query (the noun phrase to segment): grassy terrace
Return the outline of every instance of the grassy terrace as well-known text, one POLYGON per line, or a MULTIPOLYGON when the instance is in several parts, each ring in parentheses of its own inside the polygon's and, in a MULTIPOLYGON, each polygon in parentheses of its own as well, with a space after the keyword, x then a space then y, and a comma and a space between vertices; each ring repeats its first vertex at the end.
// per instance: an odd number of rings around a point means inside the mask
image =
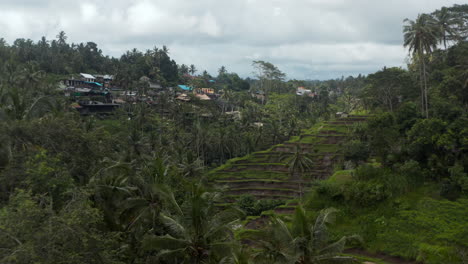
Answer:
POLYGON ((224 179, 233 178, 237 179, 241 178, 248 179, 269 179, 286 180, 290 177, 289 176, 287 172, 282 172, 260 171, 254 171, 244 170, 246 171, 234 172, 219 172, 215 174, 211 174, 209 177, 213 180, 220 179, 224 179))
MULTIPOLYGON (((333 164, 340 156, 340 144, 344 142, 356 123, 362 121, 362 118, 352 116, 346 119, 340 119, 318 123, 311 128, 302 131, 301 135, 292 137, 284 143, 273 146, 267 150, 255 152, 243 157, 232 159, 225 164, 211 171, 208 177, 212 182, 227 188, 225 198, 228 203, 234 201, 243 194, 251 194, 260 199, 276 199, 289 200, 298 198, 302 189, 309 187, 315 178, 327 178, 333 169, 333 164), (292 178, 288 170, 288 164, 298 145, 315 164, 304 174, 302 179, 292 178)), ((285 205, 279 208, 284 210, 291 209, 292 205, 285 205)))

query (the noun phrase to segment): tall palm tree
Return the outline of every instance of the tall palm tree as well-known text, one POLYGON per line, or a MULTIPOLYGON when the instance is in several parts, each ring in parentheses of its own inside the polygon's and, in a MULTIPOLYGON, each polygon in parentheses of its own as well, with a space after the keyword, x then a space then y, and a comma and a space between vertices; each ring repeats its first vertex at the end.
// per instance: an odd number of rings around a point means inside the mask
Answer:
POLYGON ((403 29, 404 37, 404 47, 408 47, 414 58, 416 56, 420 66, 420 76, 421 98, 423 113, 425 113, 426 118, 428 118, 428 107, 427 84, 426 70, 425 55, 429 54, 436 48, 440 34, 440 30, 435 19, 431 16, 427 14, 419 14, 415 22, 406 18, 404 21, 406 24, 403 29))
POLYGON ((168 261, 168 263, 210 263, 218 261, 231 254, 231 250, 233 243, 233 236, 232 229, 242 215, 241 210, 231 209, 221 210, 215 206, 215 202, 219 201, 221 194, 217 193, 212 193, 205 191, 201 185, 194 185, 191 192, 181 206, 176 206, 170 209, 174 212, 171 214, 166 214, 162 213, 160 218, 169 233, 163 236, 151 235, 147 236, 143 242, 143 247, 147 250, 158 250, 158 259, 168 261))
POLYGON ((441 36, 440 39, 440 43, 443 43, 445 49, 447 48, 447 44, 448 40, 451 40, 459 38, 459 34, 455 27, 455 26, 460 24, 460 18, 455 15, 451 12, 449 10, 447 7, 443 7, 440 9, 433 13, 440 31, 441 36))
POLYGON ((352 239, 360 239, 356 236, 348 237, 345 236, 337 241, 330 243, 328 229, 328 225, 332 223, 337 210, 332 208, 322 210, 318 216, 314 221, 306 215, 305 210, 299 205, 296 210, 290 225, 285 224, 280 218, 271 218, 270 223, 265 229, 258 233, 260 251, 254 255, 254 259, 261 263, 284 263, 307 264, 332 263, 356 263, 354 258, 340 255, 344 249, 346 242, 352 239))

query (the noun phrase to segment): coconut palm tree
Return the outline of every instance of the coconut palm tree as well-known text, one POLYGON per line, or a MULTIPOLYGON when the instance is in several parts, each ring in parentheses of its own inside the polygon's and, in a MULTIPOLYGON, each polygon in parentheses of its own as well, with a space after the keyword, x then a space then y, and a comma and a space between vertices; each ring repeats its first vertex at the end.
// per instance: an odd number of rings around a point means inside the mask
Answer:
POLYGON ((246 246, 234 245, 232 248, 231 253, 230 255, 225 257, 220 261, 219 260, 219 264, 250 264, 254 263, 251 258, 250 249, 246 246))
POLYGON ((154 232, 160 231, 160 222, 159 215, 164 205, 173 206, 175 203, 175 199, 167 183, 169 177, 168 169, 164 161, 159 158, 155 158, 151 160, 144 161, 145 163, 139 166, 140 173, 129 179, 129 185, 132 189, 132 194, 127 197, 123 203, 120 218, 122 222, 126 224, 126 229, 132 229, 135 233, 144 234, 150 230, 154 232))
MULTIPOLYGON (((295 146, 295 150, 292 154, 292 156, 289 155, 290 159, 288 161, 288 169, 291 176, 294 176, 296 172, 300 172, 302 177, 303 173, 309 169, 314 165, 314 163, 308 156, 306 152, 302 149, 300 145, 295 146)), ((289 156, 285 156, 283 157, 287 157, 289 156)))
POLYGON ((24 66, 19 77, 22 82, 24 86, 32 90, 33 93, 38 93, 35 90, 37 86, 42 80, 45 76, 45 72, 37 69, 39 65, 35 62, 29 62, 24 65, 24 66))
POLYGON ((307 264, 332 263, 356 263, 354 258, 340 255, 344 249, 346 242, 352 239, 360 239, 356 236, 348 237, 345 236, 337 241, 330 243, 328 229, 328 225, 332 223, 337 210, 332 208, 322 210, 318 216, 314 221, 306 215, 305 210, 299 205, 296 210, 290 225, 288 225, 278 218, 271 218, 270 223, 267 227, 258 234, 259 240, 260 251, 254 255, 254 259, 261 263, 284 263, 307 264))
POLYGON ((436 20, 437 25, 439 26, 441 35, 440 39, 440 43, 444 43, 444 48, 447 49, 447 44, 448 40, 453 40, 459 38, 459 34, 455 27, 461 23, 463 23, 458 16, 449 11, 448 7, 443 7, 440 9, 433 13, 436 20))
POLYGON ((425 55, 429 54, 436 48, 440 34, 440 29, 437 25, 437 21, 431 16, 427 14, 419 14, 416 20, 414 21, 407 19, 403 20, 406 24, 403 29, 404 37, 404 47, 409 47, 409 51, 413 56, 413 60, 416 56, 420 66, 421 103, 423 111, 421 112, 425 113, 426 118, 428 118, 428 107, 427 84, 426 70, 425 55))
POLYGON ((189 71, 192 76, 197 72, 196 66, 193 64, 192 63, 189 67, 189 71))
POLYGON ((143 247, 147 250, 158 250, 157 256, 159 260, 165 260, 169 263, 211 263, 215 261, 219 261, 225 257, 230 256, 233 243, 233 237, 232 230, 242 215, 242 211, 235 209, 229 209, 221 210, 215 206, 215 202, 220 201, 221 194, 208 192, 200 185, 193 185, 192 190, 185 201, 179 206, 168 208, 173 212, 172 214, 162 213, 160 217, 161 222, 166 226, 168 232, 165 236, 151 235, 147 236, 143 242, 143 247))
POLYGON ((308 171, 315 164, 308 156, 300 146, 301 145, 295 145, 295 151, 291 153, 287 153, 280 156, 280 160, 286 160, 288 165, 288 170, 291 177, 295 177, 301 180, 299 183, 300 185, 300 196, 302 197, 302 179, 304 172, 308 171), (299 175, 296 174, 299 172, 299 175))

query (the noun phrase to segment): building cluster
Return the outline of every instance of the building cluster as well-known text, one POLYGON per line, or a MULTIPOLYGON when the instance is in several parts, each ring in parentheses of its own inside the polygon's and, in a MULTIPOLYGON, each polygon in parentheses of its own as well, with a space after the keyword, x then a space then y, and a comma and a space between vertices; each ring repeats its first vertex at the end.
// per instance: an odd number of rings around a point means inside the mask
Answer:
MULTIPOLYGON (((157 104, 156 99, 159 93, 171 94, 169 101, 189 102, 194 100, 205 101, 215 101, 222 104, 224 109, 228 108, 230 102, 220 99, 221 95, 217 93, 215 89, 211 88, 194 88, 188 85, 181 84, 174 87, 162 87, 160 84, 152 82, 150 78, 143 76, 139 78, 138 82, 134 82, 132 89, 122 89, 116 81, 113 75, 105 74, 96 74, 80 73, 79 75, 75 75, 61 81, 61 86, 66 96, 70 97, 73 102, 72 106, 82 114, 100 113, 105 114, 110 113, 118 108, 121 104, 132 104, 138 102, 144 102, 148 104, 157 104)), ((301 96, 305 96, 314 98, 318 96, 316 92, 299 86, 296 91, 296 95, 301 96)), ((261 91, 257 91, 251 95, 261 101, 266 99, 265 93, 261 91)), ((232 117, 239 117, 231 106, 232 117)), ((210 79, 210 83, 215 81, 210 79)))
POLYGON ((138 84, 134 84, 133 89, 122 89, 115 80, 113 75, 105 74, 95 74, 81 73, 78 75, 74 75, 67 79, 61 80, 61 88, 66 96, 71 98, 73 102, 71 106, 83 114, 100 113, 104 114, 109 113, 117 109, 120 105, 129 103, 144 102, 151 104, 157 104, 153 98, 163 92, 168 92, 173 95, 176 101, 187 102, 194 100, 208 101, 217 99, 221 96, 212 88, 193 88, 187 85, 179 85, 175 87, 169 87, 163 88, 160 84, 152 82, 149 77, 143 76, 138 80, 138 84))

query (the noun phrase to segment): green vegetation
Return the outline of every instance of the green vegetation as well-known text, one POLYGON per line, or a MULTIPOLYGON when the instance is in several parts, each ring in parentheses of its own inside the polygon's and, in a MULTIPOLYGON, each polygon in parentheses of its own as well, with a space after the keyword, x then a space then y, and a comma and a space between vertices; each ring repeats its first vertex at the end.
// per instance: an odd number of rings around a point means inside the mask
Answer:
POLYGON ((221 66, 217 75, 199 74, 196 65, 179 65, 171 58, 167 46, 142 52, 134 49, 117 58, 105 57, 94 42, 69 44, 63 31, 54 39, 37 41, 19 39, 10 45, 0 38, 0 263, 135 263, 339 263, 346 261, 368 260, 379 263, 355 252, 383 254, 428 264, 468 262, 468 44, 468 5, 457 5, 404 21, 404 45, 409 51, 408 69, 386 67, 372 74, 324 81, 286 80, 286 75, 277 66, 265 61, 254 61, 255 79, 243 78, 221 66), (59 85, 60 80, 77 77, 80 72, 115 74, 112 88, 135 92, 136 100, 121 103, 116 111, 86 115, 75 110, 82 106, 59 85), (188 100, 179 98, 178 84, 213 90, 210 100, 201 100, 191 93, 188 100), (295 95, 298 86, 314 91, 309 95, 295 95), (342 253, 345 247, 356 248, 351 254, 342 253), (149 89, 150 82, 158 87, 149 89))

